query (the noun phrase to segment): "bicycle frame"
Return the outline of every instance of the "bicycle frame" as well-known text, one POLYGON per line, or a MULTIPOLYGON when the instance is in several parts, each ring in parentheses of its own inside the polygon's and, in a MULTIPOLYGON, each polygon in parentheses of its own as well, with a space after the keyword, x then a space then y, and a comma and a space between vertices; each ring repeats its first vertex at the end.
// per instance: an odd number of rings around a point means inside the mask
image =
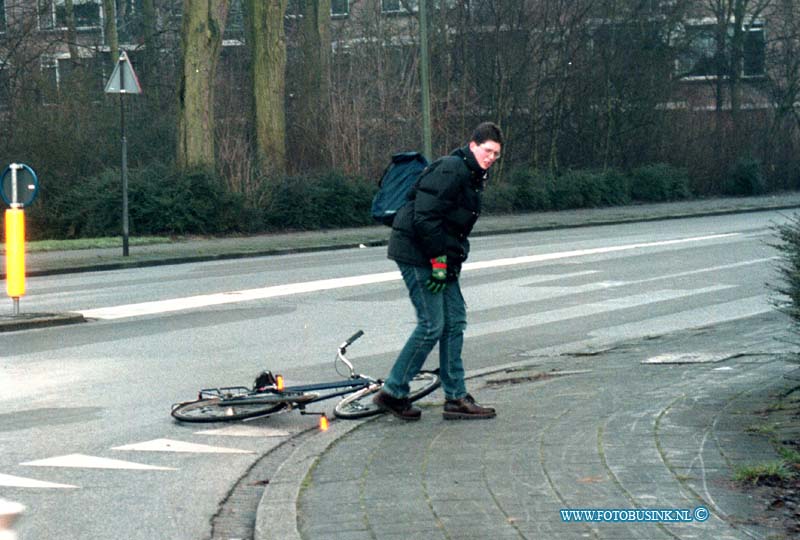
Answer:
POLYGON ((347 347, 364 334, 360 329, 337 348, 336 360, 342 362, 349 370, 348 378, 341 380, 291 386, 280 389, 274 386, 259 390, 238 386, 201 389, 198 395, 200 399, 213 397, 220 399, 222 404, 227 403, 246 403, 250 404, 267 403, 274 403, 276 398, 285 397, 284 401, 292 407, 296 407, 302 410, 306 405, 349 394, 358 391, 371 385, 380 385, 381 381, 366 375, 356 373, 353 364, 347 359, 346 354, 347 347), (295 402, 291 401, 291 393, 301 394, 326 391, 333 390, 332 392, 323 393, 313 399, 295 402))
MULTIPOLYGON (((360 330, 338 347, 335 362, 338 373, 342 376, 340 380, 284 387, 282 376, 264 370, 257 376, 252 388, 236 386, 201 389, 196 400, 173 404, 171 415, 180 421, 195 422, 210 422, 240 420, 246 421, 296 409, 303 415, 320 415, 320 428, 324 430, 328 428, 328 418, 325 412, 306 411, 306 405, 334 398, 341 398, 333 409, 336 418, 357 419, 379 414, 383 410, 374 403, 373 397, 380 389, 383 382, 370 376, 356 373, 353 365, 346 357, 347 347, 364 334, 360 330), (343 373, 338 369, 339 361, 348 368, 348 373, 343 373)), ((415 378, 409 399, 416 400, 429 394, 439 387, 440 381, 437 372, 420 372, 415 378)))

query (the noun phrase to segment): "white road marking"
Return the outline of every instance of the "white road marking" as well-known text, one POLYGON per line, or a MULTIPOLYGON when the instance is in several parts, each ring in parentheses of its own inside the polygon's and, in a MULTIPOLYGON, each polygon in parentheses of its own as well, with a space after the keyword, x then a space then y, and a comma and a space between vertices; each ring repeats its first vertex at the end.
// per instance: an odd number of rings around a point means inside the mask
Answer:
POLYGON ((592 337, 604 340, 613 340, 626 339, 648 335, 661 335, 690 328, 710 326, 729 321, 757 316, 775 310, 766 296, 753 296, 729 302, 709 305, 637 322, 599 329, 590 333, 592 337))
POLYGON ((254 453, 253 451, 224 447, 213 446, 207 445, 167 439, 157 439, 149 441, 125 445, 111 448, 115 450, 146 451, 157 452, 173 452, 196 453, 221 453, 250 454, 254 453))
POLYGON ((0 486, 6 487, 29 488, 58 489, 76 489, 78 486, 48 482, 22 477, 4 474, 0 474, 0 486))
POLYGON ((654 356, 641 361, 642 364, 684 364, 707 363, 717 363, 731 358, 732 354, 728 353, 719 354, 690 352, 683 352, 681 353, 667 353, 654 356))
MULTIPOLYGON (((131 317, 144 316, 235 303, 336 289, 401 280, 400 272, 390 272, 311 281, 260 288, 203 295, 77 311, 86 318, 110 320, 131 317)), ((697 242, 742 236, 738 233, 727 233, 653 242, 647 242, 597 248, 568 251, 500 259, 464 264, 463 271, 470 271, 479 269, 503 267, 569 258, 697 242)))
POLYGON ((70 454, 56 457, 22 463, 20 464, 26 466, 49 467, 84 468, 111 469, 136 470, 178 470, 173 468, 167 467, 154 466, 132 462, 99 457, 80 454, 70 454))
POLYGON ((688 290, 660 290, 616 298, 553 310, 534 313, 485 322, 475 322, 470 325, 470 336, 474 336, 521 329, 547 324, 555 323, 577 318, 602 314, 618 310, 640 307, 658 302, 674 300, 700 294, 705 294, 733 288, 727 285, 712 286, 688 290))
POLYGON ((320 280, 253 289, 220 293, 125 305, 79 311, 84 317, 92 319, 115 319, 148 315, 207 307, 211 306, 257 300, 334 289, 399 280, 400 272, 387 272, 377 274, 320 280))
POLYGON ((224 436, 241 437, 287 437, 290 435, 288 431, 274 429, 272 428, 249 425, 231 425, 223 428, 199 431, 194 434, 199 435, 224 436))
POLYGON ((741 236, 740 233, 719 234, 662 241, 620 245, 598 248, 576 250, 502 259, 464 264, 464 270, 470 270, 486 268, 492 268, 569 258, 582 256, 602 254, 646 248, 666 246, 741 236))

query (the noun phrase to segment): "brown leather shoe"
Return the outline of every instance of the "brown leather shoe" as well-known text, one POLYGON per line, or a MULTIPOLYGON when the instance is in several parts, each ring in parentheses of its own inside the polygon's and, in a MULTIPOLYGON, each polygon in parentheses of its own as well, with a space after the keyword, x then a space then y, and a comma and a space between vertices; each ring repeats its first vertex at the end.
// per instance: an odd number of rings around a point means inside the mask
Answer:
POLYGON ((495 409, 490 407, 485 407, 478 405, 469 393, 465 397, 457 400, 448 400, 445 402, 443 416, 444 420, 463 419, 484 419, 493 418, 497 415, 495 409))
POLYGON ((401 419, 408 421, 412 421, 419 420, 421 416, 421 410, 411 405, 411 402, 406 398, 396 398, 381 390, 373 397, 373 403, 379 407, 383 411, 388 412, 401 419))

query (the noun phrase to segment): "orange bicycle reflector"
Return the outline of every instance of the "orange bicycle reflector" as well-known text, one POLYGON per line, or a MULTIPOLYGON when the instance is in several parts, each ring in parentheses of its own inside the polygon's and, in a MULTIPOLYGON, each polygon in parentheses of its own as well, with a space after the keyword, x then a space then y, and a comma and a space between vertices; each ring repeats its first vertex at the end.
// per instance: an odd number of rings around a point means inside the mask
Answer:
POLYGON ((284 379, 282 375, 277 375, 276 378, 276 388, 279 392, 284 390, 284 379))
POLYGON ((320 417, 319 426, 321 431, 327 431, 329 428, 329 420, 325 414, 322 414, 320 417))

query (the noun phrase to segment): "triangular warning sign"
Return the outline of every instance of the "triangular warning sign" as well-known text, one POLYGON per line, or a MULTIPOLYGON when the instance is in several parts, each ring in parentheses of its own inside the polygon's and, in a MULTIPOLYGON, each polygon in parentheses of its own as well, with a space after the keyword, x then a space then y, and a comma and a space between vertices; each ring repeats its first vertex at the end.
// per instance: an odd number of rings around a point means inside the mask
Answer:
POLYGON ((105 93, 141 94, 142 90, 132 65, 128 58, 127 53, 123 51, 105 87, 105 93))

